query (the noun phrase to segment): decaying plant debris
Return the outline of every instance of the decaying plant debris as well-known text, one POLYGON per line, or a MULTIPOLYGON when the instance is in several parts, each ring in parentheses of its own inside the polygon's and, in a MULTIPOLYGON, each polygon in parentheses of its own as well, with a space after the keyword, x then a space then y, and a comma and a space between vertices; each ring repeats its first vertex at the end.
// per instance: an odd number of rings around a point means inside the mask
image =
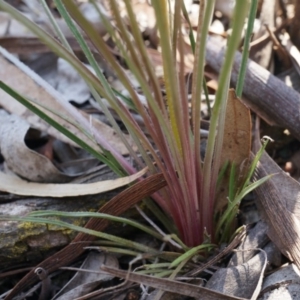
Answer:
POLYGON ((296 0, 202 1, 127 0, 123 1, 40 0, 0 1, 0 218, 0 299, 154 299, 282 299, 299 294, 300 251, 298 202, 300 166, 297 159, 300 148, 299 87, 300 53, 298 37, 300 4, 296 0), (256 10, 254 33, 241 32, 248 12, 246 5, 256 10), (248 39, 250 44, 248 61, 242 61, 246 51, 242 43, 248 39), (240 69, 243 64, 246 68, 244 85, 240 69), (17 11, 24 12, 33 24, 17 11), (240 13, 233 11, 235 1, 240 13), (235 90, 242 91, 237 97, 235 90))

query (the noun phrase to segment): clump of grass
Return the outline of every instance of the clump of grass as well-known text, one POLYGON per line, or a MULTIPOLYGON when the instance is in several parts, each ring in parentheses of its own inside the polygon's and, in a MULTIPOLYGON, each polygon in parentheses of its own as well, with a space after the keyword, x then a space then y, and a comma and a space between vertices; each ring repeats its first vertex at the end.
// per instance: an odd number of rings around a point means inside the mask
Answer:
MULTIPOLYGON (((140 99, 140 95, 134 89, 123 68, 110 51, 103 38, 99 36, 94 27, 83 16, 73 1, 67 0, 54 0, 61 15, 65 20, 81 47, 87 59, 94 70, 94 74, 80 62, 58 29, 56 28, 60 42, 45 32, 4 1, 0 0, 0 7, 26 26, 55 53, 70 63, 86 81, 92 93, 116 131, 122 137, 122 133, 112 115, 103 102, 105 98, 123 123, 138 147, 138 156, 123 137, 124 143, 139 167, 148 166, 150 175, 161 171, 167 182, 167 187, 161 191, 154 194, 153 198, 163 211, 173 220, 180 238, 188 247, 200 246, 204 243, 217 243, 224 240, 224 236, 236 215, 236 208, 244 195, 266 179, 254 184, 249 183, 257 160, 252 164, 245 181, 241 187, 234 187, 227 210, 216 225, 214 219, 214 211, 217 181, 221 167, 220 159, 222 148, 226 106, 231 72, 235 53, 241 40, 242 29, 248 13, 249 0, 237 0, 232 23, 232 33, 228 41, 224 62, 220 71, 219 82, 215 103, 212 111, 208 138, 204 161, 201 160, 200 147, 201 98, 203 89, 206 41, 214 9, 214 1, 201 1, 201 5, 196 40, 190 35, 194 56, 191 113, 185 84, 183 26, 183 16, 187 16, 182 0, 174 1, 174 6, 170 8, 170 0, 153 0, 152 4, 155 14, 163 65, 163 75, 166 92, 166 102, 163 96, 161 90, 129 0, 123 0, 127 12, 129 25, 124 23, 119 11, 119 1, 110 0, 115 26, 110 23, 95 4, 108 32, 115 43, 128 68, 136 78, 147 101, 145 106, 140 99), (122 96, 112 88, 101 71, 87 43, 86 38, 109 64, 111 68, 126 89, 129 96, 122 96), (146 133, 138 124, 132 116, 133 109, 142 117, 146 133)), ((88 135, 92 139, 97 138, 98 147, 90 148, 81 141, 76 141, 120 175, 131 174, 137 171, 97 133, 88 135)), ((1 82, 0 87, 5 90, 38 115, 45 118, 37 104, 23 97, 1 82)), ((46 120, 58 129, 60 124, 54 124, 50 119, 46 120)), ((86 125, 81 123, 80 126, 89 131, 86 125)), ((77 138, 69 134, 70 139, 77 138)))

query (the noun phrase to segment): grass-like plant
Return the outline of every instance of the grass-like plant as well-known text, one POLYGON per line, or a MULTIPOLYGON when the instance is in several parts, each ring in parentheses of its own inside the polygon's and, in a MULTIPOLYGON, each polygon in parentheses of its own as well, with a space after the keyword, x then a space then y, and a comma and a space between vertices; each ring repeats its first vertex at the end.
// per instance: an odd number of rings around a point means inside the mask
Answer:
MULTIPOLYGON (((192 47, 194 51, 194 64, 192 86, 192 99, 189 103, 185 82, 183 26, 183 15, 187 17, 183 0, 174 1, 173 7, 169 6, 172 1, 162 0, 151 0, 154 9, 163 65, 163 75, 166 93, 164 98, 154 70, 129 0, 124 0, 129 24, 125 24, 119 12, 119 0, 110 0, 112 16, 115 23, 113 27, 96 5, 95 6, 110 35, 115 43, 128 68, 137 80, 147 101, 146 105, 141 101, 141 97, 133 87, 123 68, 112 54, 104 40, 96 31, 92 24, 84 17, 72 0, 53 0, 77 40, 94 71, 94 74, 78 59, 52 19, 59 41, 44 31, 4 1, 0 0, 0 9, 7 12, 30 29, 35 35, 55 53, 70 63, 88 84, 92 93, 113 127, 123 140, 137 166, 141 167, 148 166, 150 175, 161 171, 167 182, 167 187, 152 197, 165 213, 174 221, 179 237, 189 247, 199 246, 204 242, 217 243, 224 240, 222 228, 228 228, 236 214, 236 209, 243 196, 266 179, 251 185, 250 180, 256 161, 252 165, 242 186, 229 189, 234 192, 223 217, 215 223, 214 214, 217 181, 221 167, 220 160, 222 148, 226 106, 231 71, 235 53, 240 43, 242 30, 249 7, 250 0, 237 0, 232 23, 232 32, 229 39, 223 65, 220 71, 219 82, 216 98, 212 111, 208 138, 204 161, 201 160, 200 147, 201 98, 203 91, 206 41, 214 9, 214 1, 201 1, 196 40, 190 35, 192 47), (109 64, 112 70, 128 92, 127 96, 121 95, 110 86, 98 65, 86 40, 92 43, 94 47, 109 64), (104 104, 103 99, 107 100, 110 106, 122 121, 138 148, 138 156, 123 137, 123 134, 108 108, 104 104), (139 113, 143 120, 145 132, 132 116, 132 111, 139 113)), ((99 147, 91 147, 80 141, 70 132, 63 130, 68 136, 112 168, 119 175, 136 173, 135 168, 101 137, 101 133, 90 132, 91 128, 85 123, 76 118, 76 112, 68 111, 74 114, 73 122, 86 131, 99 147)), ((25 98, 1 82, 0 87, 9 93, 16 99, 57 128, 62 130, 59 124, 48 118, 39 107, 37 103, 25 98)))

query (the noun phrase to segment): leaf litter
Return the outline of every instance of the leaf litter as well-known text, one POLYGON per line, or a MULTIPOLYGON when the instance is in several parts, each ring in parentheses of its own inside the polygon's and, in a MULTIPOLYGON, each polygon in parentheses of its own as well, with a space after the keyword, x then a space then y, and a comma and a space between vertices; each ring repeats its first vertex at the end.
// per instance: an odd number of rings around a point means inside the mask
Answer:
MULTIPOLYGON (((276 278, 274 283, 269 283, 271 275, 265 278, 261 294, 257 299, 274 299, 264 293, 279 293, 280 288, 284 290, 282 296, 297 293, 293 286, 299 286, 299 272, 295 264, 299 266, 298 227, 298 215, 297 211, 298 199, 299 183, 295 181, 285 173, 281 171, 271 158, 263 155, 261 162, 264 174, 271 174, 276 173, 277 175, 272 177, 267 188, 264 185, 257 190, 258 199, 262 204, 260 209, 264 212, 266 225, 261 222, 256 226, 263 226, 250 238, 249 245, 245 242, 243 247, 233 255, 236 256, 235 263, 233 257, 227 268, 223 267, 216 271, 213 276, 208 282, 207 286, 213 290, 217 290, 223 293, 232 295, 232 297, 204 290, 199 287, 195 288, 194 286, 182 285, 182 289, 178 288, 181 284, 173 281, 155 280, 144 275, 136 275, 125 272, 114 270, 109 267, 103 267, 109 272, 118 274, 118 276, 139 282, 166 289, 172 291, 177 290, 179 294, 184 294, 197 298, 205 296, 204 292, 208 293, 206 299, 237 299, 238 295, 251 299, 256 299, 260 289, 260 285, 266 264, 266 255, 264 251, 257 248, 264 248, 268 242, 267 231, 269 237, 277 246, 290 260, 296 262, 286 267, 288 274, 294 273, 296 275, 286 278, 286 275, 282 275, 285 279, 281 285, 276 278), (279 202, 280 211, 285 210, 283 213, 286 217, 287 223, 276 217, 278 214, 278 210, 268 210, 270 207, 270 195, 279 202), (246 292, 240 288, 249 280, 250 275, 253 286, 246 292), (291 239, 285 239, 287 232, 291 235, 291 239), (239 274, 232 277, 224 275, 224 274, 239 274), (243 269, 248 269, 248 272, 243 273, 243 269), (259 240, 255 241, 258 237, 261 234, 259 240), (216 280, 219 285, 213 282, 216 280), (210 294, 215 295, 210 298, 210 294)), ((1 93, 1 106, 8 111, 20 116, 29 122, 31 126, 49 134, 54 137, 66 141, 72 145, 72 143, 45 125, 36 117, 23 108, 16 109, 16 106, 9 106, 17 102, 10 100, 7 95, 1 93)), ((42 98, 39 84, 35 85, 34 80, 32 88, 22 90, 22 83, 27 83, 33 78, 17 65, 15 70, 11 70, 12 73, 5 73, 5 78, 19 78, 18 88, 25 94, 33 92, 31 97, 34 99, 40 98, 44 99, 54 97, 50 93, 46 92, 42 98)), ((142 24, 141 31, 145 34, 150 36, 150 41, 154 44, 156 39, 153 18, 148 14, 149 23, 142 23, 146 21, 148 16, 141 13, 141 17, 140 21, 142 24)), ((17 171, 17 167, 22 165, 20 161, 12 161, 15 165, 15 167, 11 165, 11 169, 24 178, 34 181, 42 177, 42 181, 47 180, 54 182, 48 175, 34 175, 31 171, 29 177, 24 173, 17 171)), ((68 100, 78 100, 77 104, 82 105, 89 96, 87 90, 83 97, 76 93, 68 100)), ((6 152, 2 150, 1 151, 7 165, 9 161, 9 155, 17 157, 26 162, 26 159, 19 154, 10 153, 9 148, 6 152)), ((221 3, 224 3, 226 9, 230 6, 229 2, 223 1, 217 1, 218 4, 217 9, 225 16, 230 16, 230 11, 223 10, 221 3)), ((134 5, 138 15, 146 4, 137 0, 138 5, 134 5)), ((5 59, 1 60, 1 66, 6 64, 5 71, 9 72, 9 67, 6 54, 3 52, 5 59)), ((28 123, 20 121, 19 125, 22 130, 28 130, 28 123)), ((57 182, 63 182, 62 175, 55 174, 57 182)), ((121 153, 125 154, 127 152, 116 141, 121 153)), ((22 144, 24 140, 25 133, 17 140, 22 144)), ((248 139, 244 145, 247 153, 249 149, 248 139)), ((22 181, 16 181, 12 185, 22 186, 22 181)), ((245 241, 251 236, 251 230, 248 230, 245 241)), ((3 141, 10 143, 14 141, 3 137, 3 141)), ((108 136, 114 137, 109 128, 107 128, 108 136)), ((32 195, 47 196, 54 196, 46 193, 42 195, 32 193, 32 195)), ((50 100, 44 104, 49 105, 56 102, 50 100)), ((246 130, 248 137, 251 131, 248 126, 246 130)), ((247 155, 243 154, 241 160, 247 159, 247 155)), ((12 192, 17 194, 16 190, 7 190, 7 192, 12 192)), ((15 86, 16 82, 9 82, 10 85, 15 86)), ((36 171, 46 171, 38 167, 36 171)), ((257 178, 263 175, 258 171, 257 178)), ((159 57, 159 53, 155 52, 154 56, 159 57)), ((9 28, 15 28, 15 25, 11 24, 9 28)), ((2 81, 4 78, 4 74, 0 75, 2 81)), ((236 150, 237 154, 241 154, 240 150, 236 150)), ((4 147, 1 140, 1 150, 4 147)), ((270 57, 262 57, 267 59, 272 60, 270 57)), ((226 139, 225 142, 229 143, 230 139, 226 139)), ((57 169, 54 173, 61 173, 57 169)), ((25 32, 26 37, 31 36, 25 32)), ((59 112, 61 107, 56 108, 59 112)), ((35 159, 31 158, 28 160, 32 161, 35 159)), ((21 129, 16 129, 19 133, 21 129)), ((235 154, 231 153, 235 159, 235 154)), ((43 185, 47 188, 47 183, 43 185)), ((35 189, 34 184, 31 188, 35 189)), ((22 153, 25 150, 20 149, 22 153)), ((63 87, 60 91, 64 91, 63 87)), ((36 152, 35 156, 39 156, 36 152)), ((28 170, 28 167, 23 167, 28 170)))

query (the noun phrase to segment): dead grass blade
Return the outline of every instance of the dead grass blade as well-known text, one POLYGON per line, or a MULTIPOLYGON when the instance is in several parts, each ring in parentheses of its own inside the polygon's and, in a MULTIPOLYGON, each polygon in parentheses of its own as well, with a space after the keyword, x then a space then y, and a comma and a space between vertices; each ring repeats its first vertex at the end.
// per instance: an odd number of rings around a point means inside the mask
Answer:
POLYGON ((159 289, 191 297, 198 299, 215 300, 220 300, 224 299, 229 300, 245 300, 245 298, 241 298, 227 295, 207 289, 203 287, 181 282, 168 279, 158 278, 152 276, 139 274, 120 270, 106 266, 102 266, 101 269, 106 272, 112 275, 131 281, 136 282, 159 289))

